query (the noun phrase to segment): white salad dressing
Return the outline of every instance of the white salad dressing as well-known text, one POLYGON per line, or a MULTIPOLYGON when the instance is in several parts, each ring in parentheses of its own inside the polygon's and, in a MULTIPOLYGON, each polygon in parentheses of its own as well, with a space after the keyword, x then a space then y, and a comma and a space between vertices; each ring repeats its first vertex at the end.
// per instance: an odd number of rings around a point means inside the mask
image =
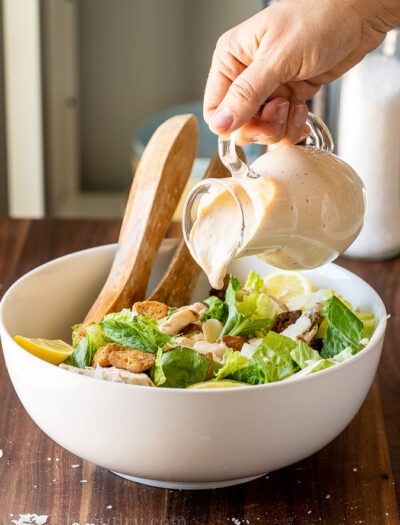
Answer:
POLYGON ((233 258, 251 255, 256 255, 275 267, 293 270, 314 268, 334 259, 352 243, 360 231, 363 223, 365 207, 362 187, 356 174, 351 167, 332 154, 312 147, 292 146, 282 146, 264 154, 251 164, 251 168, 260 178, 243 177, 223 179, 223 184, 209 182, 209 191, 201 196, 196 215, 188 240, 191 254, 207 275, 212 286, 220 290, 229 264, 233 258))

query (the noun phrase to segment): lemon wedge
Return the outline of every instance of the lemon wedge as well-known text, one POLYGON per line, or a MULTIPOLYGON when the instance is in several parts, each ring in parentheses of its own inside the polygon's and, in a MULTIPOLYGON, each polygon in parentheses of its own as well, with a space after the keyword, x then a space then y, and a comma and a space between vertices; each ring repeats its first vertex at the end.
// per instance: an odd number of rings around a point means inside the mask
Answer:
POLYGON ((283 270, 277 270, 267 275, 264 280, 265 291, 280 300, 284 301, 289 298, 299 295, 310 293, 314 290, 310 281, 303 273, 295 271, 283 270))
POLYGON ((204 389, 227 388, 249 386, 247 383, 240 382, 232 380, 226 380, 222 379, 222 380, 213 381, 213 380, 196 383, 187 387, 187 388, 192 389, 204 389))
POLYGON ((50 363, 57 365, 64 361, 73 351, 73 347, 61 340, 50 340, 39 338, 28 338, 20 336, 15 336, 14 339, 20 346, 32 354, 50 363))

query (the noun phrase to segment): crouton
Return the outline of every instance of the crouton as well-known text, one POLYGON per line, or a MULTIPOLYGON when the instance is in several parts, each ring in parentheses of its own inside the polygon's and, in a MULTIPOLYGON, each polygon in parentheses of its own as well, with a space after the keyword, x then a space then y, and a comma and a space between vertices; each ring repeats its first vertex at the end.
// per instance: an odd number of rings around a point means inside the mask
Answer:
POLYGON ((94 355, 92 361, 92 367, 96 367, 98 365, 102 367, 108 367, 112 365, 109 361, 109 353, 115 351, 128 350, 128 348, 114 343, 110 343, 98 349, 94 355))
POLYGON ((220 290, 214 288, 210 289, 209 294, 211 296, 215 296, 219 298, 220 300, 225 301, 225 296, 227 288, 229 284, 230 278, 230 274, 226 275, 224 279, 223 286, 220 290))
POLYGON ((271 328, 271 330, 277 333, 283 332, 287 327, 293 324, 300 318, 302 314, 302 309, 286 312, 280 313, 276 318, 271 328))
POLYGON ((151 353, 140 351, 142 350, 130 349, 125 349, 118 351, 114 351, 109 354, 109 361, 113 366, 127 370, 131 372, 138 373, 142 372, 150 368, 154 365, 155 361, 155 355, 151 353))
POLYGON ((156 301, 145 301, 141 302, 135 302, 132 308, 138 315, 149 317, 155 320, 160 320, 168 315, 169 308, 166 304, 156 301))
POLYGON ((228 347, 236 351, 241 351, 241 350, 243 346, 247 341, 247 339, 241 336, 236 336, 226 335, 222 337, 222 342, 228 347))

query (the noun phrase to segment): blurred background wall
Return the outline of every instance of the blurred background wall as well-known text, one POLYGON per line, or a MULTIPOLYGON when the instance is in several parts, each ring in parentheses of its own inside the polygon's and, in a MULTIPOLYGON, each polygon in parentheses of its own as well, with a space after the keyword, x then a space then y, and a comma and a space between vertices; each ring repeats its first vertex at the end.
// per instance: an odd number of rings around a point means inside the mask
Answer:
POLYGON ((129 161, 130 138, 135 128, 151 114, 179 103, 201 99, 214 45, 219 35, 257 11, 261 6, 261 0, 217 0, 213 1, 197 0, 115 0, 84 0, 79 3, 79 62, 81 121, 82 182, 84 189, 118 189, 128 185, 131 177, 129 161))
MULTIPOLYGON (((7 12, 16 14, 26 6, 25 1, 36 3, 39 13, 41 56, 44 173, 46 205, 46 214, 62 216, 117 216, 121 214, 126 194, 132 179, 132 138, 139 126, 151 116, 182 103, 201 100, 214 47, 219 36, 226 30, 247 18, 262 8, 261 0, 91 0, 0 0, 9 6, 7 12)), ((0 170, 4 171, 1 139, 4 119, 0 100, 0 170)), ((4 174, 0 178, 0 212, 4 213, 4 174)), ((21 34, 11 35, 19 41, 25 37, 21 28, 21 34)))

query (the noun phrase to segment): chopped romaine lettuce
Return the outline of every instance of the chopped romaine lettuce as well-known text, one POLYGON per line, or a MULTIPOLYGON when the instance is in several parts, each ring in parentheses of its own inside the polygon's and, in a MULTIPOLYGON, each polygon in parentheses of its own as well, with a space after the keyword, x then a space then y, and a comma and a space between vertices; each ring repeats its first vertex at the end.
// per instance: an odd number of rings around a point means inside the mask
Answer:
POLYGON ((297 342, 283 335, 270 331, 264 339, 254 354, 252 358, 253 361, 264 362, 266 371, 267 378, 271 382, 280 380, 293 374, 300 367, 292 360, 291 351, 297 346, 297 342))
POLYGON ((218 372, 215 379, 217 380, 225 378, 232 379, 251 384, 262 384, 266 382, 266 376, 264 364, 251 360, 240 352, 228 349, 226 353, 226 360, 225 364, 218 372))
POLYGON ((221 333, 219 340, 225 335, 230 335, 235 336, 240 335, 244 337, 249 337, 255 334, 259 331, 272 326, 273 320, 269 318, 258 318, 252 319, 241 313, 238 309, 238 304, 236 300, 236 294, 240 288, 240 282, 235 278, 231 278, 227 287, 225 300, 228 310, 228 316, 223 330, 221 333))
POLYGON ((321 314, 328 319, 328 323, 324 340, 321 356, 325 358, 333 357, 346 348, 350 347, 355 355, 360 349, 361 338, 363 330, 363 324, 354 313, 349 310, 336 296, 333 296, 327 300, 321 314))
POLYGON ((170 337, 158 330, 156 325, 151 318, 139 316, 135 315, 130 322, 123 322, 115 320, 106 320, 101 323, 102 328, 104 329, 105 335, 107 341, 131 348, 139 349, 147 352, 156 353, 158 349, 171 341, 170 337))
POLYGON ((211 296, 203 302, 207 305, 209 309, 203 313, 203 320, 212 319, 216 319, 223 323, 226 321, 228 314, 228 308, 226 304, 222 300, 215 296, 211 296))
POLYGON ((322 359, 315 367, 314 366, 311 370, 307 375, 320 371, 335 365, 335 363, 326 359, 322 359))
POLYGON ((132 320, 137 314, 130 309, 126 308, 125 308, 120 311, 115 313, 106 314, 103 320, 104 321, 112 321, 110 320, 124 322, 128 323, 132 321, 132 320))
POLYGON ((68 365, 74 366, 80 368, 84 368, 91 365, 93 357, 97 349, 94 345, 93 342, 89 341, 87 337, 82 337, 80 341, 70 356, 63 362, 68 365))
POLYGON ((361 339, 366 338, 370 339, 375 329, 375 318, 373 313, 365 313, 356 311, 355 314, 362 322, 363 324, 363 331, 361 337, 361 339))
POLYGON ((262 278, 261 278, 259 274, 252 270, 249 274, 245 284, 243 288, 257 291, 261 291, 264 287, 264 283, 262 278))
POLYGON ((252 319, 258 319, 265 318, 274 319, 282 310, 276 301, 265 293, 252 292, 250 295, 244 296, 242 301, 237 302, 237 310, 243 315, 252 319))
POLYGON ((317 361, 322 359, 319 353, 308 345, 302 341, 298 341, 297 347, 292 350, 290 354, 292 358, 300 367, 302 369, 306 368, 310 363, 310 361, 317 361))
POLYGON ((150 376, 156 386, 175 388, 185 388, 192 384, 204 381, 208 378, 210 365, 211 363, 210 359, 190 348, 182 347, 177 347, 166 351, 158 350, 155 363, 150 370, 150 376))
POLYGON ((342 362, 352 357, 353 356, 352 349, 350 348, 346 348, 340 352, 334 357, 335 361, 342 362))
POLYGON ((97 350, 107 344, 104 331, 101 324, 96 324, 90 325, 86 328, 86 336, 88 340, 93 346, 97 350))

